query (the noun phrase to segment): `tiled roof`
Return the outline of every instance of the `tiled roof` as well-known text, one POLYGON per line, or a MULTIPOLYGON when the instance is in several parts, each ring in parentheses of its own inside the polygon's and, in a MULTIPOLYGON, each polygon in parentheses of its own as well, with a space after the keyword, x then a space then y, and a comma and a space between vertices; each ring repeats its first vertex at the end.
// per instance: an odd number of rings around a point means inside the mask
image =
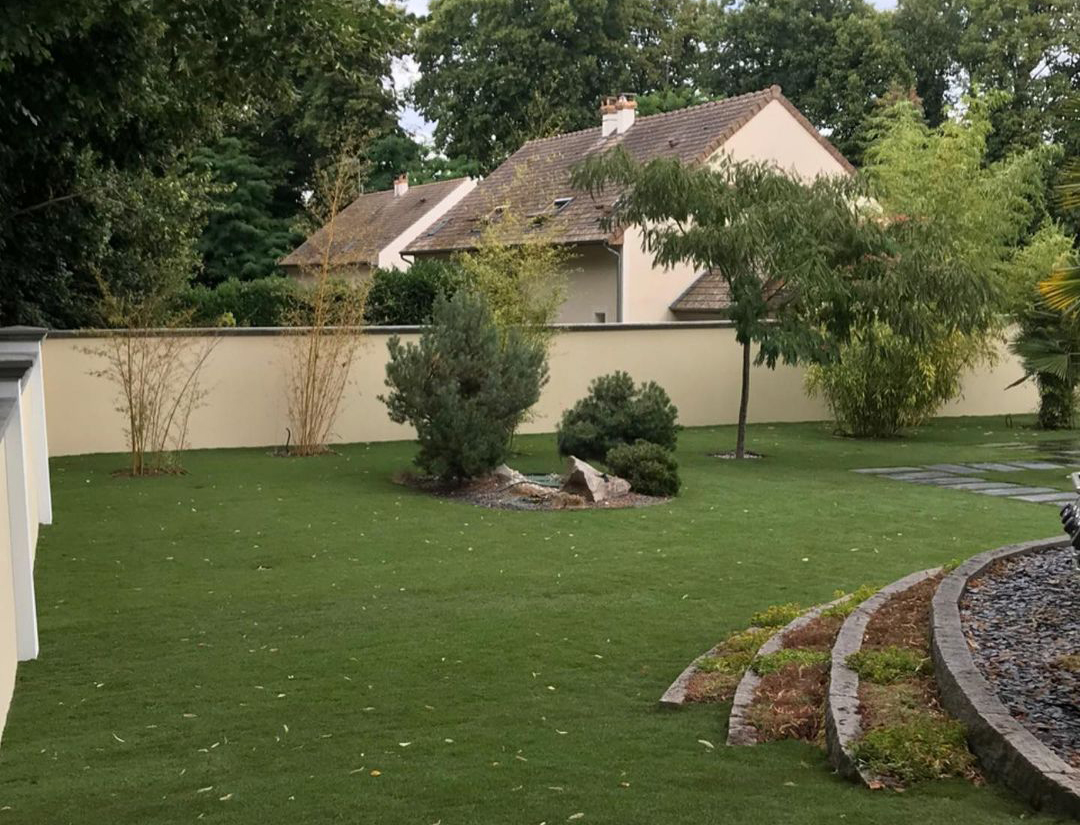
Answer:
MULTIPOLYGON (((761 91, 657 115, 638 118, 626 132, 602 137, 600 126, 526 143, 425 233, 412 242, 405 253, 466 249, 475 246, 485 219, 499 206, 525 219, 548 215, 543 227, 546 235, 561 243, 584 243, 611 240, 611 233, 604 230, 600 223, 619 193, 609 190, 597 199, 571 188, 569 181, 571 169, 589 155, 622 146, 634 160, 642 163, 660 157, 675 157, 686 163, 700 162, 712 155, 730 136, 772 100, 778 100, 849 170, 851 166, 782 95, 777 85, 761 91), (555 199, 573 197, 568 205, 556 210, 555 199)), ((531 220, 523 220, 517 232, 530 232, 531 220)), ((512 243, 517 239, 507 236, 506 242, 512 243)))
MULTIPOLYGON (((363 264, 376 265, 380 250, 400 235, 467 180, 458 178, 449 180, 411 186, 404 195, 395 196, 393 189, 361 195, 337 215, 334 225, 330 256, 333 265, 363 264)), ((330 238, 328 228, 324 226, 311 235, 303 244, 279 262, 284 266, 311 266, 320 264, 330 238)))
MULTIPOLYGON (((673 313, 691 314, 695 313, 722 314, 732 307, 730 289, 725 279, 717 272, 710 270, 700 275, 669 307, 673 313)), ((766 303, 772 305, 776 302, 782 300, 784 295, 783 281, 773 280, 765 284, 766 303)))

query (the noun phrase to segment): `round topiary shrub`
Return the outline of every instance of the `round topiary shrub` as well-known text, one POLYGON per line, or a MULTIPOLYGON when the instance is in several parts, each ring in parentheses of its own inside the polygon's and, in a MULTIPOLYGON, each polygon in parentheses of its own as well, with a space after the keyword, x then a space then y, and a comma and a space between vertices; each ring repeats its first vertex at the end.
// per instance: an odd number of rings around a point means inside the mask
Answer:
POLYGON ((660 445, 637 439, 633 444, 624 444, 616 446, 608 452, 605 462, 610 472, 629 481, 633 491, 646 495, 659 496, 676 496, 682 484, 678 474, 678 466, 671 452, 660 445))
POLYGON ((590 386, 589 394, 564 413, 557 431, 559 453, 589 460, 603 460, 612 448, 622 444, 632 444, 638 440, 648 441, 670 450, 675 448, 678 433, 677 410, 662 387, 652 381, 636 386, 628 373, 620 371, 594 379, 590 386))

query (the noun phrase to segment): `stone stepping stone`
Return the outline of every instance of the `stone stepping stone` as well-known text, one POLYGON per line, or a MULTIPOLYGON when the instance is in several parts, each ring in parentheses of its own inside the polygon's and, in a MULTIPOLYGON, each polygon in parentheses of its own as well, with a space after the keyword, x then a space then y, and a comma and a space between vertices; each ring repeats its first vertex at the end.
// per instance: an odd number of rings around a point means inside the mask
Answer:
POLYGON ((861 468, 853 470, 853 472, 863 474, 883 474, 907 472, 914 472, 924 469, 920 467, 909 467, 903 466, 900 467, 861 468))
POLYGON ((946 485, 939 485, 944 489, 953 490, 970 491, 977 492, 988 489, 998 489, 1002 487, 1002 482, 988 482, 984 480, 969 479, 965 479, 957 483, 946 485))
POLYGON ((1038 503, 1064 504, 1076 500, 1077 495, 1062 491, 1058 491, 1053 493, 1045 493, 1022 495, 1014 496, 1019 500, 1038 503))
POLYGON ((1016 461, 1011 463, 1024 469, 1033 470, 1065 469, 1063 465, 1044 461, 1016 461))
POLYGON ((971 466, 980 470, 1000 472, 1016 472, 1024 468, 1010 464, 994 463, 990 463, 976 463, 971 465, 971 466))
POLYGON ((997 487, 998 488, 975 491, 984 495, 1006 497, 1014 497, 1022 495, 1028 495, 1057 492, 1051 488, 1039 487, 1026 487, 1018 485, 1006 485, 997 487))
POLYGON ((942 464, 927 465, 926 469, 950 473, 976 475, 982 471, 973 467, 957 464, 944 463, 942 464))
MULTIPOLYGON (((951 476, 949 477, 929 480, 928 484, 946 488, 963 488, 970 484, 989 483, 985 479, 968 476, 951 476)), ((1001 484, 999 482, 994 484, 1001 484)))
POLYGON ((922 482, 928 482, 935 479, 957 478, 956 476, 938 471, 922 471, 918 472, 909 472, 892 475, 882 476, 884 477, 896 480, 922 482))

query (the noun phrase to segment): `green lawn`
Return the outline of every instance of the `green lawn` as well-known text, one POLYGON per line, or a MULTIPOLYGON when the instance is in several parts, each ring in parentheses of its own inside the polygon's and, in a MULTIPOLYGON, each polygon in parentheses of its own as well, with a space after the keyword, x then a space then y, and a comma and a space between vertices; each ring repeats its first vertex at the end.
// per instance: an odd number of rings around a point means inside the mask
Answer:
MULTIPOLYGON (((864 791, 831 775, 819 749, 799 743, 725 749, 726 706, 660 712, 655 700, 689 660, 773 601, 814 603, 868 581, 886 583, 909 572, 1013 541, 1053 535, 1060 529, 1054 508, 859 476, 849 468, 1020 457, 983 444, 1040 438, 997 419, 960 419, 934 425, 909 439, 875 443, 837 439, 821 424, 752 427, 751 445, 769 458, 738 464, 705 456, 733 442, 730 428, 688 430, 679 443, 686 492, 670 505, 636 510, 538 513, 491 511, 429 498, 392 484, 390 475, 410 462, 411 444, 346 445, 338 456, 302 460, 273 458, 258 449, 190 453, 187 476, 140 480, 111 478, 118 456, 71 457, 53 462, 56 525, 43 531, 37 565, 42 658, 23 665, 0 754, 0 823, 125 823, 532 823, 646 823, 896 823, 983 825, 1034 817, 1006 791, 952 782, 926 784, 903 794, 864 791)), ((529 472, 556 468, 552 437, 529 437, 514 465, 529 472)), ((1024 476, 1064 486, 1059 472, 1024 476)))

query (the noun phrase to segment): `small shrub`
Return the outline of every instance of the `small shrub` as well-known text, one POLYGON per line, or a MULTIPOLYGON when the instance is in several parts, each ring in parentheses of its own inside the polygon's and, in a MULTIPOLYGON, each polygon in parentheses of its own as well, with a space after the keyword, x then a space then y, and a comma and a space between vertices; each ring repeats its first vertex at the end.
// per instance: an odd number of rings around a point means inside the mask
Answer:
POLYGON ((526 412, 538 399, 547 378, 546 353, 541 343, 523 338, 515 327, 500 335, 484 297, 462 290, 450 298, 437 296, 431 325, 415 344, 403 344, 397 336, 390 338, 386 384, 391 390, 382 400, 387 404, 391 420, 414 425, 420 446, 415 462, 428 473, 451 482, 487 474, 506 459, 512 435, 526 412))
POLYGON ((664 389, 654 382, 648 382, 636 387, 629 374, 620 371, 597 378, 590 385, 589 394, 564 413, 557 431, 559 453, 563 455, 573 455, 586 460, 603 460, 614 446, 644 440, 674 451, 678 434, 677 411, 664 389))
POLYGON ((622 444, 608 451, 605 462, 610 471, 630 482, 632 490, 645 495, 658 496, 676 496, 682 484, 678 474, 678 465, 670 451, 659 445, 638 439, 633 445, 622 444))
POLYGON ((372 325, 421 325, 430 323, 436 296, 450 297, 461 288, 463 280, 462 268, 454 261, 422 258, 417 260, 407 270, 389 269, 378 269, 374 272, 366 308, 366 321, 372 325))
POLYGON ((974 767, 974 759, 967 747, 964 726, 959 722, 935 715, 926 714, 905 724, 872 729, 856 742, 853 749, 855 757, 877 775, 894 777, 904 782, 914 782, 930 779, 970 775, 974 767))
POLYGON ((753 614, 750 618, 750 625, 765 628, 777 628, 786 625, 804 612, 802 607, 796 603, 785 603, 770 606, 764 610, 753 614))
POLYGON ((858 674, 861 679, 878 684, 888 684, 929 672, 929 660, 910 648, 891 646, 878 649, 861 649, 847 658, 847 665, 858 674))
POLYGON ((863 584, 850 594, 846 594, 842 591, 835 591, 834 600, 847 595, 848 597, 837 604, 823 610, 822 615, 827 617, 846 618, 861 604, 880 590, 879 585, 863 584))
POLYGON ((838 360, 831 363, 810 366, 807 373, 807 388, 811 393, 823 395, 841 432, 857 437, 890 437, 929 418, 944 404, 961 394, 961 375, 969 367, 988 357, 988 346, 982 337, 953 334, 922 343, 914 342, 879 322, 868 329, 856 330, 841 348, 838 360))
POLYGON ((830 662, 830 654, 826 651, 809 650, 797 648, 785 648, 758 658, 753 663, 752 667, 757 674, 763 676, 779 672, 789 666, 795 666, 801 668, 825 665, 830 662))

